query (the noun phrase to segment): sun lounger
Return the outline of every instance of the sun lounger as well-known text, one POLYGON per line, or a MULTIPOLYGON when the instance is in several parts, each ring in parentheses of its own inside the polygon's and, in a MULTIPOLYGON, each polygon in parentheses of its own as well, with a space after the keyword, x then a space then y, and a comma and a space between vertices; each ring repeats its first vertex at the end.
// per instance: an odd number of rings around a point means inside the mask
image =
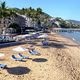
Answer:
POLYGON ((35 33, 31 35, 26 37, 28 39, 36 39, 39 35, 40 37, 40 33, 35 33))
POLYGON ((17 58, 13 55, 12 54, 11 58, 16 61, 22 61, 22 58, 17 58))
POLYGON ((40 36, 40 33, 37 33, 31 36, 34 38, 38 38, 36 37, 40 36))
POLYGON ((25 59, 29 59, 29 56, 23 56, 23 55, 19 53, 18 55, 22 58, 25 59))
POLYGON ((39 51, 34 50, 30 50, 29 53, 33 55, 41 54, 38 52, 39 51))
POLYGON ((42 45, 45 46, 49 45, 48 44, 48 42, 44 41, 42 41, 42 45))
POLYGON ((0 64, 0 68, 4 68, 3 69, 7 67, 8 66, 4 64, 0 64))

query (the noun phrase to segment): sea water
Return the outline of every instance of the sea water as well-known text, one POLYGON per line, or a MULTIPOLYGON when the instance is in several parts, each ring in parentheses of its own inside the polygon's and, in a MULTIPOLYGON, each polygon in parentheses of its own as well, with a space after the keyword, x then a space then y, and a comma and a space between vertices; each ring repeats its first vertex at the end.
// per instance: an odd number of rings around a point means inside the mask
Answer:
POLYGON ((80 43, 80 32, 58 32, 59 35, 66 37, 76 42, 76 43, 80 43))

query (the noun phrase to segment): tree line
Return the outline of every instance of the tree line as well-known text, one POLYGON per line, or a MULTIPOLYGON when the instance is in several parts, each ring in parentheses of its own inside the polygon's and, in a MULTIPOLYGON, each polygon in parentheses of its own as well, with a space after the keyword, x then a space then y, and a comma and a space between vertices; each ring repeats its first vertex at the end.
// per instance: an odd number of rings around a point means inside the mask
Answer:
POLYGON ((37 9, 31 8, 33 7, 18 9, 20 8, 10 8, 6 6, 6 2, 4 1, 2 2, 0 2, 0 20, 1 18, 4 23, 5 18, 8 17, 14 16, 14 17, 18 16, 15 14, 18 13, 22 15, 26 15, 24 16, 29 17, 33 20, 32 21, 37 23, 38 25, 38 27, 43 27, 44 29, 47 28, 47 29, 55 27, 60 28, 80 28, 80 25, 76 25, 72 23, 62 19, 63 18, 57 17, 56 16, 55 20, 58 21, 60 26, 57 26, 54 21, 52 22, 49 20, 53 17, 44 12, 43 11, 41 8, 35 8, 37 9))

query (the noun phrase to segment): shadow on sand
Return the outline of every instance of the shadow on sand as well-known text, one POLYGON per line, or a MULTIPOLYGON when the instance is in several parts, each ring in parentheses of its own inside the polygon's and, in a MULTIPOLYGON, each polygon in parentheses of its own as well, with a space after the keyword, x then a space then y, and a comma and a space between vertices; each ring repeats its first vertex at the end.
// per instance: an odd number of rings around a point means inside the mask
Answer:
POLYGON ((64 45, 64 44, 52 42, 51 43, 50 42, 48 46, 50 47, 61 48, 66 48, 64 45))
POLYGON ((7 68, 8 73, 16 75, 20 75, 27 74, 31 71, 29 68, 25 67, 19 67, 21 66, 17 67, 7 68))
POLYGON ((44 62, 49 61, 47 59, 43 58, 36 58, 31 61, 38 62, 44 62))
POLYGON ((51 48, 49 47, 56 48, 65 48, 67 47, 63 44, 54 42, 48 42, 48 45, 44 45, 40 44, 41 45, 36 44, 36 46, 39 46, 43 48, 51 48))

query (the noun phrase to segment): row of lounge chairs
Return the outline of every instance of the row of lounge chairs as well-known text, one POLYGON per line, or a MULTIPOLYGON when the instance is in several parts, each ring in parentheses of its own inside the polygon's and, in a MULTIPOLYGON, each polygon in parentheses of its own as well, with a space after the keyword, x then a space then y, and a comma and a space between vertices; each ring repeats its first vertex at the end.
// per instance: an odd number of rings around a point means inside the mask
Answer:
MULTIPOLYGON (((22 61, 22 59, 29 59, 29 56, 25 56, 20 53, 17 55, 21 58, 18 58, 14 55, 11 56, 11 60, 12 59, 16 61, 22 61)), ((36 55, 41 54, 39 52, 35 50, 32 50, 28 52, 32 55, 36 55)))
POLYGON ((14 55, 11 56, 11 60, 12 59, 16 61, 22 61, 22 59, 29 59, 29 56, 25 56, 20 53, 18 55, 21 57, 19 58, 18 58, 14 55))
POLYGON ((46 34, 41 34, 40 32, 36 32, 32 34, 21 35, 14 37, 14 40, 18 41, 21 40, 28 39, 26 40, 37 39, 43 39, 48 37, 48 35, 46 34))
MULTIPOLYGON (((18 58, 14 55, 11 56, 11 60, 12 59, 16 61, 22 61, 22 59, 29 59, 29 56, 25 56, 20 53, 18 55, 21 57, 19 58, 18 58)), ((31 50, 28 52, 32 55, 36 55, 41 54, 37 51, 35 50, 31 50)), ((4 64, 0 64, 0 68, 6 68, 8 66, 4 64)), ((48 42, 44 41, 42 42, 43 46, 45 45, 48 45, 48 42)))
MULTIPOLYGON (((29 56, 25 56, 20 53, 18 55, 21 57, 19 58, 18 58, 14 55, 11 56, 12 59, 16 61, 22 61, 22 59, 29 59, 29 56)), ((30 36, 30 38, 42 38, 48 36, 46 35, 40 35, 39 33, 35 33, 37 34, 32 34, 34 35, 30 36)), ((40 54, 38 51, 34 50, 30 50, 29 52, 31 55, 35 55, 40 54)), ((8 65, 2 64, 0 64, 0 68, 6 68, 7 66, 8 65)), ((43 46, 46 45, 48 45, 48 42, 44 40, 45 41, 42 41, 43 46)), ((28 38, 29 36, 25 37, 27 36, 24 37, 28 38)))
MULTIPOLYGON (((18 55, 21 57, 19 58, 18 58, 14 55, 10 56, 12 57, 10 58, 16 61, 22 61, 22 59, 29 59, 29 56, 25 56, 20 53, 18 55)), ((7 68, 7 65, 3 64, 0 64, 0 68, 5 69, 3 68, 7 68)))
MULTIPOLYGON (((24 59, 29 59, 29 56, 25 56, 20 53, 17 55, 20 57, 16 57, 15 55, 10 56, 12 57, 10 58, 16 61, 22 61, 24 59)), ((37 51, 35 50, 31 50, 28 52, 32 55, 36 55, 41 54, 37 51)), ((8 67, 7 66, 6 64, 0 64, 0 68, 4 69, 8 67)))

